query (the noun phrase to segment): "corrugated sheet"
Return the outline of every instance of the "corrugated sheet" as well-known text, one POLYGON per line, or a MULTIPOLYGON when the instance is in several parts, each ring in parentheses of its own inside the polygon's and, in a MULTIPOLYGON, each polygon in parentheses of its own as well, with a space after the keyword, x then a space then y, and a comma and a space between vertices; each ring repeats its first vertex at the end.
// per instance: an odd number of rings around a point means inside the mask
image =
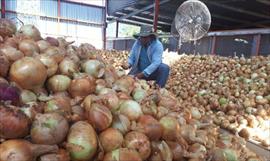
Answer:
POLYGON ((57 17, 57 3, 59 3, 55 0, 41 0, 40 3, 40 14, 46 16, 57 17))
POLYGON ((6 0, 6 10, 16 11, 17 9, 17 0, 6 0))
POLYGON ((136 2, 140 0, 116 0, 118 1, 114 0, 108 0, 108 15, 112 15, 113 13, 126 7, 136 3, 136 2), (118 3, 115 3, 116 2, 118 3))
POLYGON ((93 6, 88 6, 77 4, 65 2, 61 2, 61 17, 72 19, 87 21, 98 23, 102 23, 103 21, 103 9, 99 8, 91 7, 93 6))
POLYGON ((270 55, 270 34, 266 34, 268 35, 263 35, 261 36, 261 40, 259 54, 260 54, 265 56, 270 55))

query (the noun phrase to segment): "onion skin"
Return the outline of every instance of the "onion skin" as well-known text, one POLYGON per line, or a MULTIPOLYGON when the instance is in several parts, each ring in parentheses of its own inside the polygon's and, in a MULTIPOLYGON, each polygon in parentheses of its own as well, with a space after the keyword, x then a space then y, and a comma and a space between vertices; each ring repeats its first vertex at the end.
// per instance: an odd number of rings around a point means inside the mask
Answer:
POLYGON ((103 65, 100 61, 93 59, 89 60, 88 60, 82 64, 82 67, 83 71, 87 73, 96 78, 101 78, 104 74, 105 70, 104 69, 104 63, 103 65))
POLYGON ((89 123, 98 131, 102 131, 109 127, 111 125, 112 121, 112 115, 109 109, 101 104, 94 103, 90 106, 92 107, 88 110, 86 110, 87 118, 89 123))
POLYGON ((95 89, 95 81, 92 77, 88 76, 90 77, 81 78, 77 78, 72 80, 70 86, 68 90, 71 95, 73 98, 78 97, 84 97, 92 93, 94 93, 95 89))
POLYGON ((14 109, 6 107, 0 106, 0 137, 2 138, 9 139, 20 138, 25 136, 29 133, 31 120, 30 122, 30 120, 23 112, 18 109, 14 109))
POLYGON ((26 24, 28 25, 24 25, 17 31, 16 35, 19 36, 26 36, 33 39, 33 40, 37 41, 41 39, 41 36, 39 31, 34 25, 26 24))
POLYGON ((6 37, 5 41, 4 42, 5 45, 10 46, 17 49, 18 47, 18 41, 19 41, 17 37, 13 36, 14 37, 6 37))
POLYGON ((39 48, 37 44, 35 43, 36 42, 30 39, 25 39, 21 41, 20 40, 19 47, 18 45, 20 51, 22 51, 23 52, 25 56, 30 56, 28 57, 34 56, 39 54, 39 48))
POLYGON ((57 153, 47 154, 41 156, 39 161, 70 161, 69 153, 65 150, 63 149, 59 149, 57 153))
POLYGON ((165 140, 171 141, 175 141, 177 138, 177 134, 179 133, 180 127, 177 120, 173 117, 169 116, 165 116, 160 119, 160 122, 164 130, 163 133, 162 138, 165 140))
POLYGON ((43 52, 48 48, 49 48, 50 45, 51 44, 44 40, 40 40, 36 42, 37 46, 39 47, 39 51, 42 53, 43 52))
POLYGON ((24 57, 24 54, 20 51, 13 47, 8 45, 4 45, 0 47, 0 51, 7 57, 10 63, 14 63, 13 62, 20 59, 24 57))
POLYGON ((11 102, 12 105, 17 105, 17 106, 21 104, 20 99, 20 93, 21 93, 19 89, 16 87, 8 85, 10 84, 0 83, 0 101, 9 102, 11 102))
POLYGON ((75 62, 68 58, 66 58, 62 60, 59 65, 59 70, 61 74, 66 75, 70 77, 72 77, 74 73, 79 71, 79 67, 78 66, 75 62))
POLYGON ((119 148, 121 149, 117 149, 111 152, 106 154, 104 157, 103 161, 143 161, 140 157, 138 153, 134 150, 125 148, 119 148))
POLYGON ((129 131, 130 131, 131 125, 131 124, 128 118, 124 115, 118 114, 120 115, 115 115, 113 118, 113 120, 112 127, 119 130, 123 135, 129 131))
POLYGON ((145 134, 151 141, 155 141, 159 140, 162 136, 163 132, 163 128, 161 124, 155 119, 152 116, 148 115, 144 115, 140 117, 138 121, 138 125, 141 132, 145 134))
POLYGON ((9 19, 1 18, 0 21, 0 34, 4 39, 6 36, 10 36, 9 37, 15 34, 17 29, 16 30, 16 25, 10 20, 9 19))
POLYGON ((47 56, 51 57, 58 63, 59 63, 63 60, 65 55, 63 54, 65 53, 61 53, 60 49, 54 46, 51 46, 45 50, 43 54, 45 54, 47 56))
POLYGON ((151 161, 172 161, 173 159, 173 154, 169 146, 168 145, 165 141, 160 141, 158 142, 151 142, 151 146, 152 152, 151 157, 148 159, 151 161))
POLYGON ((96 134, 92 126, 86 122, 80 121, 72 125, 69 131, 68 137, 67 140, 67 150, 69 151, 70 155, 72 161, 87 161, 92 159, 95 154, 97 150, 97 141, 96 134))
POLYGON ((55 113, 55 112, 60 114, 66 117, 67 119, 71 114, 71 109, 70 98, 65 96, 55 96, 54 98, 47 102, 45 107, 44 108, 44 113, 55 113))
POLYGON ((31 161, 36 160, 37 157, 46 153, 55 152, 59 149, 58 148, 56 145, 48 145, 32 144, 29 142, 25 140, 20 140, 15 139, 17 140, 10 140, 3 142, 5 143, 0 144, 0 149, 1 153, 0 158, 1 161, 31 161))
POLYGON ((56 75, 52 76, 52 77, 48 79, 47 86, 49 90, 55 93, 58 92, 62 92, 66 91, 69 87, 71 82, 71 79, 68 77, 64 75, 56 75))
POLYGON ((7 56, 5 55, 4 54, 0 49, 0 76, 2 77, 6 77, 7 74, 10 66, 10 63, 7 56))
POLYGON ((147 136, 140 132, 133 131, 128 133, 127 133, 125 137, 124 144, 126 148, 131 149, 137 150, 137 151, 142 159, 143 160, 145 160, 150 156, 151 152, 151 147, 150 142, 147 136))
POLYGON ((185 158, 183 158, 184 150, 181 145, 175 142, 169 141, 165 142, 167 143, 171 150, 173 155, 173 160, 176 161, 181 161, 185 158))
POLYGON ((25 57, 19 60, 18 60, 12 64, 9 74, 10 78, 10 80, 15 82, 21 87, 25 89, 36 89, 42 87, 47 77, 47 72, 45 67, 39 60, 29 57, 25 57))
POLYGON ((24 104, 31 102, 36 102, 37 100, 37 96, 32 92, 28 90, 22 90, 21 94, 20 95, 21 102, 24 104))
POLYGON ((58 47, 59 45, 59 43, 57 39, 52 37, 46 37, 46 40, 50 45, 58 47))
POLYGON ((33 142, 39 144, 45 144, 49 145, 58 144, 62 142, 65 138, 68 132, 69 126, 67 120, 62 116, 56 113, 51 113, 49 114, 38 114, 33 122, 31 130, 31 137, 33 142))
POLYGON ((121 147, 122 144, 124 140, 122 133, 116 129, 112 128, 109 128, 107 129, 100 134, 99 137, 101 144, 105 152, 109 152, 121 147))

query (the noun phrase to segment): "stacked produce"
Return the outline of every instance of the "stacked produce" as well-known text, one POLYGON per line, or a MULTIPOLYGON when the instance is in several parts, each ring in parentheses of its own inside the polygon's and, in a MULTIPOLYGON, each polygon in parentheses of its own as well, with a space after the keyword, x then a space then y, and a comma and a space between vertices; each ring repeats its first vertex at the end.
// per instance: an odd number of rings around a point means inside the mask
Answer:
POLYGON ((266 147, 270 145, 270 63, 270 56, 266 57, 261 56, 253 57, 248 59, 243 57, 236 57, 232 58, 215 56, 185 56, 172 66, 171 76, 167 86, 179 99, 181 106, 187 108, 191 109, 195 107, 204 111, 206 115, 213 118, 215 123, 247 139, 256 140, 266 147))
POLYGON ((262 160, 245 147, 245 143, 240 137, 219 133, 217 128, 207 116, 201 115, 199 110, 195 108, 190 109, 182 107, 178 100, 167 90, 157 88, 153 83, 135 79, 112 67, 110 62, 101 58, 90 44, 81 44, 78 48, 62 38, 42 38, 37 28, 31 25, 24 25, 17 32, 15 25, 4 19, 0 19, 0 28, 1 41, 0 50, 0 137, 1 141, 0 148, 0 161, 32 161, 36 160, 43 161, 86 161, 93 160, 116 161, 139 161, 143 160, 156 161, 177 161, 184 160, 193 161, 210 160, 214 161, 231 160, 247 161, 262 160))

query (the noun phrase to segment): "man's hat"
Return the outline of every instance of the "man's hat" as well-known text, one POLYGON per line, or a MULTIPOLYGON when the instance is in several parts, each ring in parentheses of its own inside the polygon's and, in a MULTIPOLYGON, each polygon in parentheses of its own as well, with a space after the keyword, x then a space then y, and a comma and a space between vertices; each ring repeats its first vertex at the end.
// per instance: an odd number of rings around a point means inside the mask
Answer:
POLYGON ((156 32, 154 32, 153 28, 150 26, 141 26, 140 32, 136 34, 132 35, 136 38, 141 37, 146 37, 152 35, 156 36, 157 37, 158 36, 156 32))

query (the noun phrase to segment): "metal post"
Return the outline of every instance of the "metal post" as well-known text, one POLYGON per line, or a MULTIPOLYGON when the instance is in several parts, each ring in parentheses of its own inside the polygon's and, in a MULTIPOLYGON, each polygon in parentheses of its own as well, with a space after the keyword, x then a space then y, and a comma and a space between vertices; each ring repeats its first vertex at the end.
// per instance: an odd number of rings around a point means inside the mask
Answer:
POLYGON ((155 12, 153 25, 154 29, 154 32, 158 31, 157 30, 158 17, 159 13, 159 1, 161 0, 155 0, 155 7, 154 12, 155 12))
POLYGON ((217 54, 215 53, 216 47, 216 37, 215 35, 212 39, 211 53, 213 55, 217 54))
POLYGON ((106 29, 107 25, 106 21, 106 17, 108 6, 107 7, 108 1, 109 0, 105 0, 105 9, 103 9, 103 30, 102 35, 103 39, 102 37, 103 41, 103 49, 106 50, 106 29))
POLYGON ((60 0, 58 0, 57 7, 57 23, 58 21, 57 26, 57 30, 59 34, 60 32, 60 24, 61 10, 61 4, 60 0))
POLYGON ((119 21, 116 21, 116 38, 118 38, 119 30, 119 21))
POLYGON ((260 43, 261 39, 261 35, 259 33, 257 36, 256 34, 253 38, 253 43, 252 44, 251 55, 254 56, 258 56, 259 55, 260 43))
POLYGON ((5 0, 1 0, 1 9, 2 7, 1 12, 1 18, 5 18, 5 11, 6 13, 5 6, 6 8, 5 4, 5 0))

